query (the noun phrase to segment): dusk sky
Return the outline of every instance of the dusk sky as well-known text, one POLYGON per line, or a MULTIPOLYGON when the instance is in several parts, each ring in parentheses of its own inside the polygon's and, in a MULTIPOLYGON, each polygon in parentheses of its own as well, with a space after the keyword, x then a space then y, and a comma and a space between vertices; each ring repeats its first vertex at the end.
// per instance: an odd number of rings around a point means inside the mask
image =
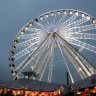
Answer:
MULTIPOLYGON (((8 60, 10 55, 9 54, 11 47, 11 46, 13 42, 15 37, 19 31, 25 24, 39 15, 49 11, 61 9, 73 9, 83 11, 91 15, 95 18, 96 18, 96 0, 0 0, 0 81, 8 81, 12 80, 12 77, 9 66, 9 60, 8 60)), ((92 52, 86 51, 88 52, 84 51, 83 53, 88 59, 93 61, 93 63, 96 64, 96 54, 92 52), (90 53, 90 57, 89 55, 90 53)), ((64 83, 63 80, 65 76, 65 74, 63 77, 60 83, 64 83)), ((96 46, 96 41, 92 43, 94 43, 94 46, 96 46)), ((59 68, 58 71, 60 70, 59 68)))

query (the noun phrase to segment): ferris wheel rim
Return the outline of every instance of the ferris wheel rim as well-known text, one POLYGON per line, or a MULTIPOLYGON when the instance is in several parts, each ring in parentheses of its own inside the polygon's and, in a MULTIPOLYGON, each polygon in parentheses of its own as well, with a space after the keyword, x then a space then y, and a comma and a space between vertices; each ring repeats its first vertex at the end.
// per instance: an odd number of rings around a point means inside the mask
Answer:
POLYGON ((30 21, 23 27, 21 29, 17 35, 16 36, 14 40, 14 41, 17 40, 17 36, 19 35, 21 31, 25 29, 25 27, 27 27, 28 26, 30 22, 34 23, 35 21, 34 20, 39 20, 36 18, 40 18, 40 17, 45 15, 49 13, 55 12, 59 11, 57 12, 65 10, 66 11, 72 11, 82 13, 87 16, 91 17, 92 20, 95 20, 95 24, 96 22, 95 18, 94 18, 90 15, 82 11, 71 9, 59 9, 61 10, 56 10, 50 11, 40 15, 33 19, 33 20, 34 21, 30 21))
MULTIPOLYGON (((22 31, 25 27, 26 26, 31 22, 32 22, 32 20, 34 20, 39 17, 47 14, 47 13, 51 13, 51 12, 63 10, 65 11, 68 10, 66 11, 71 11, 71 10, 75 12, 76 11, 82 13, 83 13, 89 16, 95 20, 95 18, 89 14, 85 12, 73 9, 58 9, 60 10, 55 10, 46 12, 40 15, 39 15, 35 18, 31 20, 26 24, 21 28, 19 32, 22 31)), ((19 34, 18 32, 17 36, 19 34)), ((16 36, 15 38, 17 38, 16 36)), ((95 23, 96 23, 96 22, 95 21, 95 23)))

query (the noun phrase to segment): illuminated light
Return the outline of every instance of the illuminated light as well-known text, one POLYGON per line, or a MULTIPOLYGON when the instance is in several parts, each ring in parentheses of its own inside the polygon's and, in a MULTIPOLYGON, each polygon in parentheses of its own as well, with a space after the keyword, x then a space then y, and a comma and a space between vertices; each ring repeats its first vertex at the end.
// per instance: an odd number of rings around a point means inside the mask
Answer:
POLYGON ((20 94, 20 90, 18 90, 17 92, 18 96, 20 94))
POLYGON ((46 14, 45 17, 48 18, 48 14, 46 14))
POLYGON ((96 91, 91 91, 94 93, 96 93, 96 91))
POLYGON ((85 17, 89 20, 90 20, 90 17, 89 16, 85 17))
POLYGON ((13 92, 15 92, 14 89, 13 92))
POLYGON ((28 91, 25 92, 28 93, 28 91))
POLYGON ((21 34, 24 34, 25 31, 23 30, 21 30, 21 34))
POLYGON ((78 16, 78 12, 74 12, 76 13, 74 14, 78 16))
POLYGON ((81 92, 77 92, 77 94, 81 94, 81 92))
POLYGON ((57 14, 60 15, 60 11, 57 11, 57 14))
POLYGON ((51 12, 51 16, 54 16, 54 14, 55 13, 51 12))
POLYGON ((65 15, 67 13, 64 9, 63 12, 65 15))
POLYGON ((40 20, 43 20, 43 18, 44 17, 40 16, 40 20))
POLYGON ((25 30, 28 30, 28 26, 25 26, 25 30))
POLYGON ((80 71, 83 69, 79 68, 79 72, 80 71))
POLYGON ((81 16, 84 17, 86 16, 82 13, 81 16))
POLYGON ((14 91, 12 91, 14 96, 16 96, 16 91, 12 90, 14 91))
POLYGON ((18 34, 17 38, 20 39, 20 36, 18 34))
POLYGON ((96 86, 93 88, 96 89, 96 86))
POLYGON ((73 14, 71 10, 69 13, 72 14, 73 14))
POLYGON ((85 91, 89 90, 90 89, 86 88, 85 91))
POLYGON ((35 66, 31 66, 32 71, 34 67, 35 66))
POLYGON ((13 72, 12 76, 13 75, 16 75, 17 72, 12 70, 13 72))
POLYGON ((25 78, 28 78, 28 76, 25 76, 25 78))
POLYGON ((96 23, 96 20, 94 19, 91 21, 94 23, 96 23))
POLYGON ((28 24, 31 26, 34 24, 31 22, 28 24))

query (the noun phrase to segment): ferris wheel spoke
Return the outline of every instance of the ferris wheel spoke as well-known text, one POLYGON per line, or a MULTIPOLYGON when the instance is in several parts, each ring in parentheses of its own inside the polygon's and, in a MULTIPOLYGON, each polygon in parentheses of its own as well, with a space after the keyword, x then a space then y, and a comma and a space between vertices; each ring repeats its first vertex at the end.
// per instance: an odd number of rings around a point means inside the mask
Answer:
POLYGON ((57 47, 57 45, 55 39, 52 38, 51 43, 55 50, 57 47))
POLYGON ((43 67, 48 55, 48 51, 47 53, 39 66, 36 72, 38 73, 36 74, 39 74, 42 68, 43 71, 42 67, 43 67))
POLYGON ((52 36, 50 34, 37 48, 37 49, 32 52, 32 53, 26 60, 23 64, 22 68, 18 70, 17 74, 15 75, 13 79, 17 78, 15 77, 19 75, 22 70, 23 69, 32 61, 33 57, 36 53, 38 50, 39 49, 41 48, 44 43, 45 41, 46 43, 46 40, 50 37, 52 36))
POLYGON ((76 33, 78 32, 71 34, 73 35, 72 38, 77 39, 87 39, 96 40, 96 34, 83 33, 76 33))
MULTIPOLYGON (((47 55, 46 55, 42 62, 39 66, 37 72, 38 73, 41 71, 42 67, 43 66, 46 59, 47 55)), ((45 45, 44 43, 44 50, 41 52, 43 53, 46 48, 48 44, 47 44, 50 39, 52 35, 52 33, 49 37, 47 42, 46 43, 45 45)))
POLYGON ((88 20, 85 16, 84 18, 82 18, 73 22, 66 26, 66 28, 69 28, 76 27, 88 21, 89 19, 88 20))
MULTIPOLYGON (((83 76, 84 78, 87 78, 88 77, 88 75, 91 75, 89 73, 85 66, 81 63, 80 59, 79 60, 76 54, 74 54, 74 52, 67 47, 67 50, 69 50, 69 52, 71 52, 71 55, 72 57, 70 58, 70 61, 71 59, 73 60, 71 62, 74 62, 72 63, 74 65, 74 67, 76 67, 78 73, 79 72, 80 74, 79 74, 82 77, 83 76)), ((65 45, 66 46, 66 45, 65 45)), ((66 52, 66 51, 65 51, 66 52)), ((66 53, 67 54, 67 53, 66 53)), ((83 79, 83 78, 82 79, 83 79)))
POLYGON ((46 20, 48 26, 50 26, 50 24, 47 18, 43 18, 46 20))
POLYGON ((89 71, 85 66, 84 64, 79 57, 80 56, 77 57, 76 53, 75 55, 76 52, 72 46, 70 45, 68 45, 70 44, 66 42, 62 37, 57 34, 56 35, 60 38, 62 38, 60 39, 64 42, 65 46, 65 48, 66 46, 68 50, 69 48, 69 50, 73 55, 75 59, 76 60, 77 60, 80 65, 85 71, 87 75, 87 76, 91 76, 90 72, 89 71))
POLYGON ((48 64, 49 58, 48 54, 49 56, 50 51, 50 49, 47 53, 47 58, 45 59, 47 59, 45 63, 44 68, 41 73, 41 75, 39 79, 39 81, 41 81, 46 69, 46 68, 48 64))
MULTIPOLYGON (((76 52, 73 48, 73 50, 78 57, 83 63, 89 71, 91 74, 91 75, 96 74, 96 70, 92 64, 81 54, 77 51, 76 52)), ((71 47, 72 47, 72 46, 71 45, 71 47)))
MULTIPOLYGON (((48 45, 49 44, 47 44, 50 39, 48 39, 47 42, 46 41, 43 45, 42 43, 41 51, 38 56, 35 62, 32 67, 33 67, 33 71, 38 62, 43 53, 48 45)), ((41 68, 41 65, 40 66, 41 68)), ((39 69, 38 68, 38 70, 39 70, 39 69)), ((41 70, 41 69, 40 68, 40 70, 41 70)), ((37 73, 38 73, 38 72, 37 71, 37 73)))
POLYGON ((72 63, 74 67, 82 79, 86 78, 86 74, 84 73, 82 69, 84 68, 81 67, 80 66, 76 60, 75 59, 73 55, 72 57, 72 54, 68 51, 69 50, 64 47, 62 47, 62 48, 64 52, 72 63))
MULTIPOLYGON (((28 55, 27 57, 18 67, 13 70, 16 71, 20 70, 26 61, 29 57, 28 55)), ((34 59, 37 55, 38 57, 38 55, 40 51, 39 51, 35 54, 34 59)))
POLYGON ((60 31, 55 32, 62 37, 67 41, 67 40, 71 40, 69 39, 75 37, 72 35, 76 33, 72 32, 67 32, 67 30, 63 31, 64 30, 60 31))
POLYGON ((75 53, 77 54, 79 58, 83 63, 89 71, 91 75, 96 74, 96 70, 92 64, 83 56, 77 52, 75 53))
POLYGON ((73 14, 75 15, 73 15, 62 24, 62 27, 66 27, 68 25, 76 19, 77 15, 73 14))
POLYGON ((32 44, 28 47, 24 49, 18 53, 13 56, 15 60, 19 59, 25 55, 30 53, 31 52, 36 49, 38 44, 36 42, 32 44))
POLYGON ((75 39, 70 39, 72 40, 68 41, 70 43, 77 46, 82 47, 85 49, 86 49, 95 53, 96 53, 96 47, 86 43, 75 39))
POLYGON ((49 53, 50 57, 50 61, 49 70, 48 77, 48 81, 47 82, 51 83, 52 79, 52 76, 53 66, 54 54, 54 49, 52 45, 50 49, 50 55, 49 53))
POLYGON ((56 13, 54 13, 54 18, 53 23, 55 26, 56 22, 56 13))
POLYGON ((73 63, 72 63, 73 65, 75 64, 75 66, 77 66, 78 69, 77 70, 79 70, 81 72, 84 78, 86 78, 86 77, 90 76, 90 73, 81 61, 81 60, 78 58, 76 54, 74 54, 73 50, 67 47, 67 45, 65 45, 64 47, 66 46, 70 53, 71 52, 71 56, 72 56, 73 63), (73 63, 75 63, 73 64, 73 63))
POLYGON ((39 61, 40 57, 41 57, 43 52, 44 52, 44 49, 41 51, 40 52, 38 55, 37 59, 36 59, 34 64, 32 65, 32 69, 33 71, 39 61))
POLYGON ((61 17, 58 23, 58 25, 62 25, 67 15, 67 13, 65 12, 62 17, 62 19, 61 17))
POLYGON ((31 33, 33 34, 29 34, 19 35, 19 39, 31 39, 35 36, 37 38, 42 34, 40 33, 31 33))
POLYGON ((46 48, 50 49, 51 44, 52 45, 55 47, 56 46, 54 41, 53 38, 50 38, 49 42, 48 43, 48 47, 46 48), (53 45, 53 44, 54 44, 55 45, 53 45))
MULTIPOLYGON (((65 49, 65 47, 62 47, 62 48, 64 52, 67 56, 69 58, 70 62, 72 62, 73 65, 76 70, 81 78, 84 79, 84 78, 81 73, 82 69, 80 70, 79 71, 80 66, 79 66, 78 62, 75 62, 77 61, 73 58, 72 54, 69 53, 68 50, 65 49)), ((83 75, 85 76, 87 75, 83 75)), ((85 77, 85 78, 86 78, 87 77, 85 77)))
POLYGON ((86 25, 78 27, 70 28, 68 32, 82 32, 90 30, 96 29, 96 24, 89 24, 91 25, 86 25))
POLYGON ((73 54, 75 59, 79 62, 80 66, 85 70, 88 76, 92 76, 91 75, 96 73, 96 71, 94 67, 89 63, 91 62, 87 62, 89 61, 77 51, 68 43, 61 37, 57 34, 65 43, 66 45, 64 46, 68 48, 71 53, 72 51, 72 55, 73 54))
MULTIPOLYGON (((38 34, 43 31, 42 29, 38 28, 28 28, 27 31, 33 32, 37 32, 37 34, 38 34)), ((36 22, 36 24, 37 24, 37 23, 36 22)), ((42 24, 42 26, 43 26, 43 25, 42 24)))
POLYGON ((31 53, 33 54, 30 54, 28 58, 26 60, 22 65, 22 68, 18 70, 17 74, 15 75, 13 79, 17 78, 15 77, 18 76, 23 69, 31 62, 34 56, 35 54, 36 56, 36 52, 42 47, 43 44, 44 46, 44 42, 46 45, 47 40, 49 40, 52 36, 52 34, 50 34, 41 44, 37 47, 38 48, 31 53))
MULTIPOLYGON (((62 50, 59 44, 61 43, 58 41, 58 39, 56 39, 56 41, 59 48, 65 64, 64 62, 69 73, 71 80, 72 83, 74 83, 74 81, 72 76, 70 70, 65 59, 65 57, 64 57, 62 50)), ((57 35, 56 35, 57 36, 57 35)), ((57 38, 58 38, 58 37, 57 38)))
POLYGON ((51 39, 52 39, 51 37, 48 43, 48 50, 50 48, 51 44, 51 39))
POLYGON ((19 43, 18 43, 15 45, 17 49, 20 48, 25 47, 29 45, 33 45, 37 43, 38 45, 39 39, 37 36, 36 38, 30 39, 26 41, 19 43))
MULTIPOLYGON (((46 29, 47 27, 42 24, 38 22, 35 23, 41 28, 46 31, 46 29)), ((41 32, 42 32, 42 31, 41 30, 41 32)))

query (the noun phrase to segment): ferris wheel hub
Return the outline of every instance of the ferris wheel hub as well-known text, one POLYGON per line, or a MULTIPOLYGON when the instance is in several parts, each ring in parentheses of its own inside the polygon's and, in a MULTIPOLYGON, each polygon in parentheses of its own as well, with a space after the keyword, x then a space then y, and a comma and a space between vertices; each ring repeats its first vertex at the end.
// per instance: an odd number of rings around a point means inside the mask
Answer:
POLYGON ((56 25, 52 25, 48 27, 47 30, 48 33, 53 33, 57 31, 57 26, 56 25))

